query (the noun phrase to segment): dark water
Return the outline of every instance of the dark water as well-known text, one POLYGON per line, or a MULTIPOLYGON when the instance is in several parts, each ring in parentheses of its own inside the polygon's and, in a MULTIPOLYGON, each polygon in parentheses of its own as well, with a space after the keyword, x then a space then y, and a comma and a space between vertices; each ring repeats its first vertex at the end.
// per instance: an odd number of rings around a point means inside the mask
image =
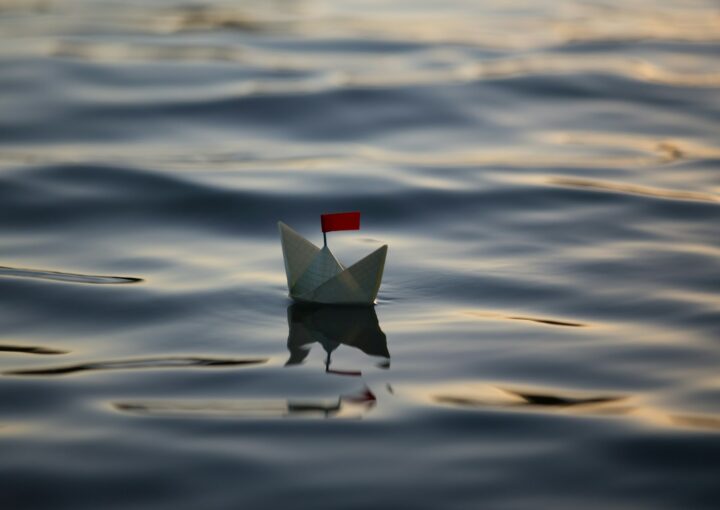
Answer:
POLYGON ((389 508, 438 509, 717 508, 720 488, 720 8, 715 1, 462 2, 286 1, 231 2, 2 0, 0 8, 0 501, 2 509, 389 508), (362 210, 363 230, 330 235, 331 248, 347 263, 385 242, 391 247, 376 309, 295 308, 288 299, 276 224, 281 219, 318 243, 321 211, 362 210))

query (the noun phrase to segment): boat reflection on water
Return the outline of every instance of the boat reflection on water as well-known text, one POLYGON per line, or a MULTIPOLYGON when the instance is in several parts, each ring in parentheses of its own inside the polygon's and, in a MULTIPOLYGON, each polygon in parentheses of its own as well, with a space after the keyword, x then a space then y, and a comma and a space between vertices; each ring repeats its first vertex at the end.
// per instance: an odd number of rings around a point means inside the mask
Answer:
MULTIPOLYGON (((378 319, 373 307, 354 306, 313 305, 296 303, 288 307, 287 312, 289 331, 287 345, 290 355, 285 366, 300 365, 308 355, 314 343, 319 343, 326 352, 325 367, 326 373, 345 376, 362 376, 362 372, 355 370, 339 370, 331 368, 331 355, 341 345, 357 348, 369 356, 384 358, 379 368, 389 368, 390 355, 388 350, 386 336, 380 328, 378 319)), ((352 408, 362 414, 372 409, 376 403, 376 397, 367 385, 363 385, 363 389, 351 395, 343 395, 339 397, 335 406, 323 409, 326 418, 345 409, 352 408)), ((314 404, 307 404, 296 402, 288 402, 288 410, 292 415, 321 410, 314 404)))
POLYGON ((378 366, 388 369, 390 356, 388 349, 386 336, 380 328, 377 316, 373 307, 366 307, 292 304, 287 311, 289 333, 287 345, 290 356, 285 366, 297 365, 303 362, 311 350, 312 344, 319 343, 327 353, 326 362, 326 372, 344 375, 361 375, 360 372, 343 372, 330 369, 331 354, 342 344, 359 349, 369 356, 381 357, 385 360, 378 366))
POLYGON ((360 418, 375 406, 377 397, 366 387, 360 391, 331 400, 243 399, 236 399, 224 401, 211 401, 195 400, 117 401, 112 403, 112 407, 119 412, 144 416, 170 417, 175 416, 210 418, 214 417, 239 418, 360 418))
MULTIPOLYGON (((303 363, 314 343, 319 343, 326 352, 325 371, 331 375, 363 377, 360 370, 335 370, 330 368, 332 354, 341 344, 358 349, 369 356, 383 358, 378 367, 389 368, 389 355, 386 336, 380 328, 375 310, 371 307, 292 304, 287 310, 289 332, 287 345, 290 355, 284 366, 295 366, 303 363)), ((114 409, 121 412, 149 416, 175 416, 257 418, 361 418, 376 406, 377 397, 363 381, 356 390, 329 400, 312 398, 306 399, 238 399, 208 402, 200 400, 152 401, 122 401, 113 403, 114 409)))
POLYGON ((286 416, 319 415, 325 418, 337 417, 356 418, 360 418, 364 414, 375 407, 377 399, 371 390, 366 386, 362 390, 348 395, 342 395, 333 403, 294 401, 287 401, 287 409, 286 416))

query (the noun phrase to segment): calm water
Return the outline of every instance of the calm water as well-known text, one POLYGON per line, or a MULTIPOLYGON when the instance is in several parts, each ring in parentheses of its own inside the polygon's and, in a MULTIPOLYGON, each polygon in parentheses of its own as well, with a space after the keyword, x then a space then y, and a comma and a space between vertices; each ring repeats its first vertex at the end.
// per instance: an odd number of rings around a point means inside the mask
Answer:
POLYGON ((3 509, 392 508, 433 509, 717 508, 720 486, 720 4, 714 1, 279 1, 236 2, 1 0, 0 15, 0 505, 3 509), (298 308, 288 301, 276 223, 280 219, 319 244, 321 211, 362 210, 362 231, 330 234, 330 247, 347 264, 387 242, 390 247, 383 285, 375 309, 298 308))

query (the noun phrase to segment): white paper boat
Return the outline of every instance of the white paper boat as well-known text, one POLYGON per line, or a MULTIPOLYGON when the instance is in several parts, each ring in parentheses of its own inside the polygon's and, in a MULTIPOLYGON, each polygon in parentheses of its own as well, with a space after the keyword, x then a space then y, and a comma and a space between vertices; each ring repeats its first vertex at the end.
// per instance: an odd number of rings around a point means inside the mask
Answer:
POLYGON ((327 304, 360 305, 370 305, 374 304, 381 282, 387 251, 387 245, 382 246, 351 266, 346 268, 337 260, 327 246, 319 248, 282 222, 278 222, 290 297, 296 301, 327 304))

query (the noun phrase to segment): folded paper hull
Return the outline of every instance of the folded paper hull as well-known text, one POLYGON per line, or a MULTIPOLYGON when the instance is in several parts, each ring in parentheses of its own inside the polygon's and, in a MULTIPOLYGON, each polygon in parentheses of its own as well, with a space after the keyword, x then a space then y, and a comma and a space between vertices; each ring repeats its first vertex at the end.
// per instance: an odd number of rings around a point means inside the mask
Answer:
POLYGON ((382 246, 351 266, 346 268, 337 260, 327 247, 319 248, 283 223, 278 222, 290 298, 300 302, 327 304, 360 305, 372 305, 376 298, 381 282, 387 251, 387 245, 382 246))

